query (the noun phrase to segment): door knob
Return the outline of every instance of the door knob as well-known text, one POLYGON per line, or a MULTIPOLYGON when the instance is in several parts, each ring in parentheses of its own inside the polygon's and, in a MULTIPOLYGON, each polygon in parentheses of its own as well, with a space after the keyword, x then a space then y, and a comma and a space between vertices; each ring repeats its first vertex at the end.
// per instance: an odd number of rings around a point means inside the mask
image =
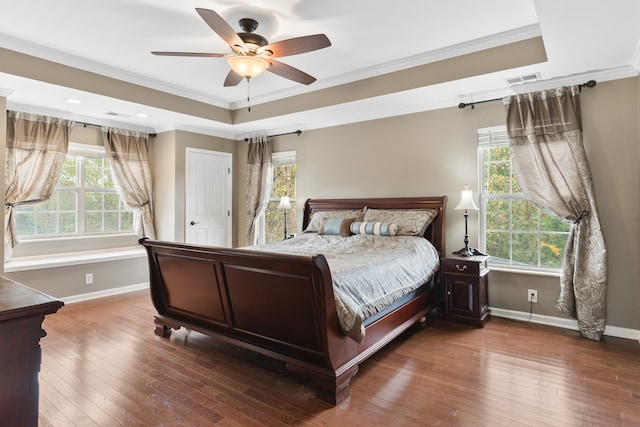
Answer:
POLYGON ((192 224, 192 226, 197 224, 200 222, 191 221, 190 224, 191 226, 192 224))

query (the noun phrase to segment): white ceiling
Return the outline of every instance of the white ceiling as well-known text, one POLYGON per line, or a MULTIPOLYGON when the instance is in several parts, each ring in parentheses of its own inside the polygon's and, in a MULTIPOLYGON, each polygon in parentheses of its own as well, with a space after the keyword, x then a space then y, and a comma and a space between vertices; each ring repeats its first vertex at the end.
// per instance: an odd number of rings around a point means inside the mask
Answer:
POLYGON ((159 132, 176 128, 238 139, 250 133, 263 132, 275 133, 297 129, 308 129, 444 107, 498 97, 510 93, 595 79, 601 81, 637 75, 640 68, 640 1, 634 0, 404 0, 397 2, 378 0, 282 0, 278 2, 211 0, 0 0, 4 6, 0 15, 0 47, 228 109, 246 108, 247 81, 228 89, 222 86, 229 69, 224 58, 161 57, 150 54, 150 50, 231 53, 229 48, 195 12, 195 7, 215 10, 239 32, 238 19, 250 16, 261 23, 256 31, 272 42, 309 34, 325 33, 333 46, 317 51, 281 58, 281 62, 297 67, 319 79, 307 87, 267 72, 251 81, 251 105, 301 94, 541 35, 546 49, 547 62, 388 95, 239 124, 227 124, 213 121, 0 73, 0 94, 7 96, 9 109, 61 113, 81 121, 100 124, 115 124, 159 132), (510 86, 503 79, 535 72, 540 73, 539 82, 510 86), (69 104, 66 98, 82 99, 82 104, 69 104), (106 112, 120 113, 116 120, 106 112), (147 113, 147 118, 136 117, 136 113, 147 113))

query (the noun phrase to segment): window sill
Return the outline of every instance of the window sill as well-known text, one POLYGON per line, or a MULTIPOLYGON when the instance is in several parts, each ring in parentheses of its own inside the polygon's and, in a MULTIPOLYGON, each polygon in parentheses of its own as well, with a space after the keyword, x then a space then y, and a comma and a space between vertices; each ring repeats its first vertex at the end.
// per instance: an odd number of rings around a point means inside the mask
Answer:
POLYGON ((110 249, 75 252, 70 252, 51 255, 26 256, 13 258, 4 264, 4 272, 14 272, 34 270, 85 264, 143 257, 147 256, 143 247, 123 247, 110 249))
POLYGON ((488 266, 491 271, 510 273, 531 275, 538 276, 555 277, 559 278, 561 276, 561 272, 558 270, 546 270, 542 269, 538 270, 522 268, 507 266, 500 264, 495 264, 489 263, 488 266))

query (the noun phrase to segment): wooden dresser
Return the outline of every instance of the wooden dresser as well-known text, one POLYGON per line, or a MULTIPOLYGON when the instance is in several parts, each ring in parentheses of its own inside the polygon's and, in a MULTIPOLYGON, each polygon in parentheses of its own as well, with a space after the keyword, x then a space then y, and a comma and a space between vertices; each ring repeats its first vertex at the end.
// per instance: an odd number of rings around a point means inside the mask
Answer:
POLYGON ((13 427, 38 426, 39 390, 38 376, 41 360, 40 338, 47 335, 41 326, 45 315, 55 313, 64 303, 45 294, 0 276, 0 424, 13 427))

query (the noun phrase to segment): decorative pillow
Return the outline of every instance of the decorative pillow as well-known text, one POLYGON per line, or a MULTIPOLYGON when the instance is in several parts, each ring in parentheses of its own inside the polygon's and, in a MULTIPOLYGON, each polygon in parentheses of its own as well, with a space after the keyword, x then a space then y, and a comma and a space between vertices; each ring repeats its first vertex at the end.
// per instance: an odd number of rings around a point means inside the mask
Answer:
POLYGON ((355 218, 356 221, 362 221, 364 216, 364 209, 360 209, 358 210, 337 210, 317 211, 312 214, 308 225, 304 232, 317 232, 319 228, 324 222, 328 218, 355 218))
POLYGON ((353 234, 366 234, 382 236, 396 236, 398 228, 396 224, 391 223, 387 222, 352 222, 350 229, 353 234))
POLYGON ((422 236, 426 230, 438 213, 438 211, 434 209, 368 209, 364 217, 364 222, 389 222, 397 225, 397 235, 422 236))
POLYGON ((320 235, 340 235, 344 237, 347 237, 351 235, 350 227, 354 222, 356 218, 350 217, 352 218, 327 218, 319 228, 317 233, 320 235))

